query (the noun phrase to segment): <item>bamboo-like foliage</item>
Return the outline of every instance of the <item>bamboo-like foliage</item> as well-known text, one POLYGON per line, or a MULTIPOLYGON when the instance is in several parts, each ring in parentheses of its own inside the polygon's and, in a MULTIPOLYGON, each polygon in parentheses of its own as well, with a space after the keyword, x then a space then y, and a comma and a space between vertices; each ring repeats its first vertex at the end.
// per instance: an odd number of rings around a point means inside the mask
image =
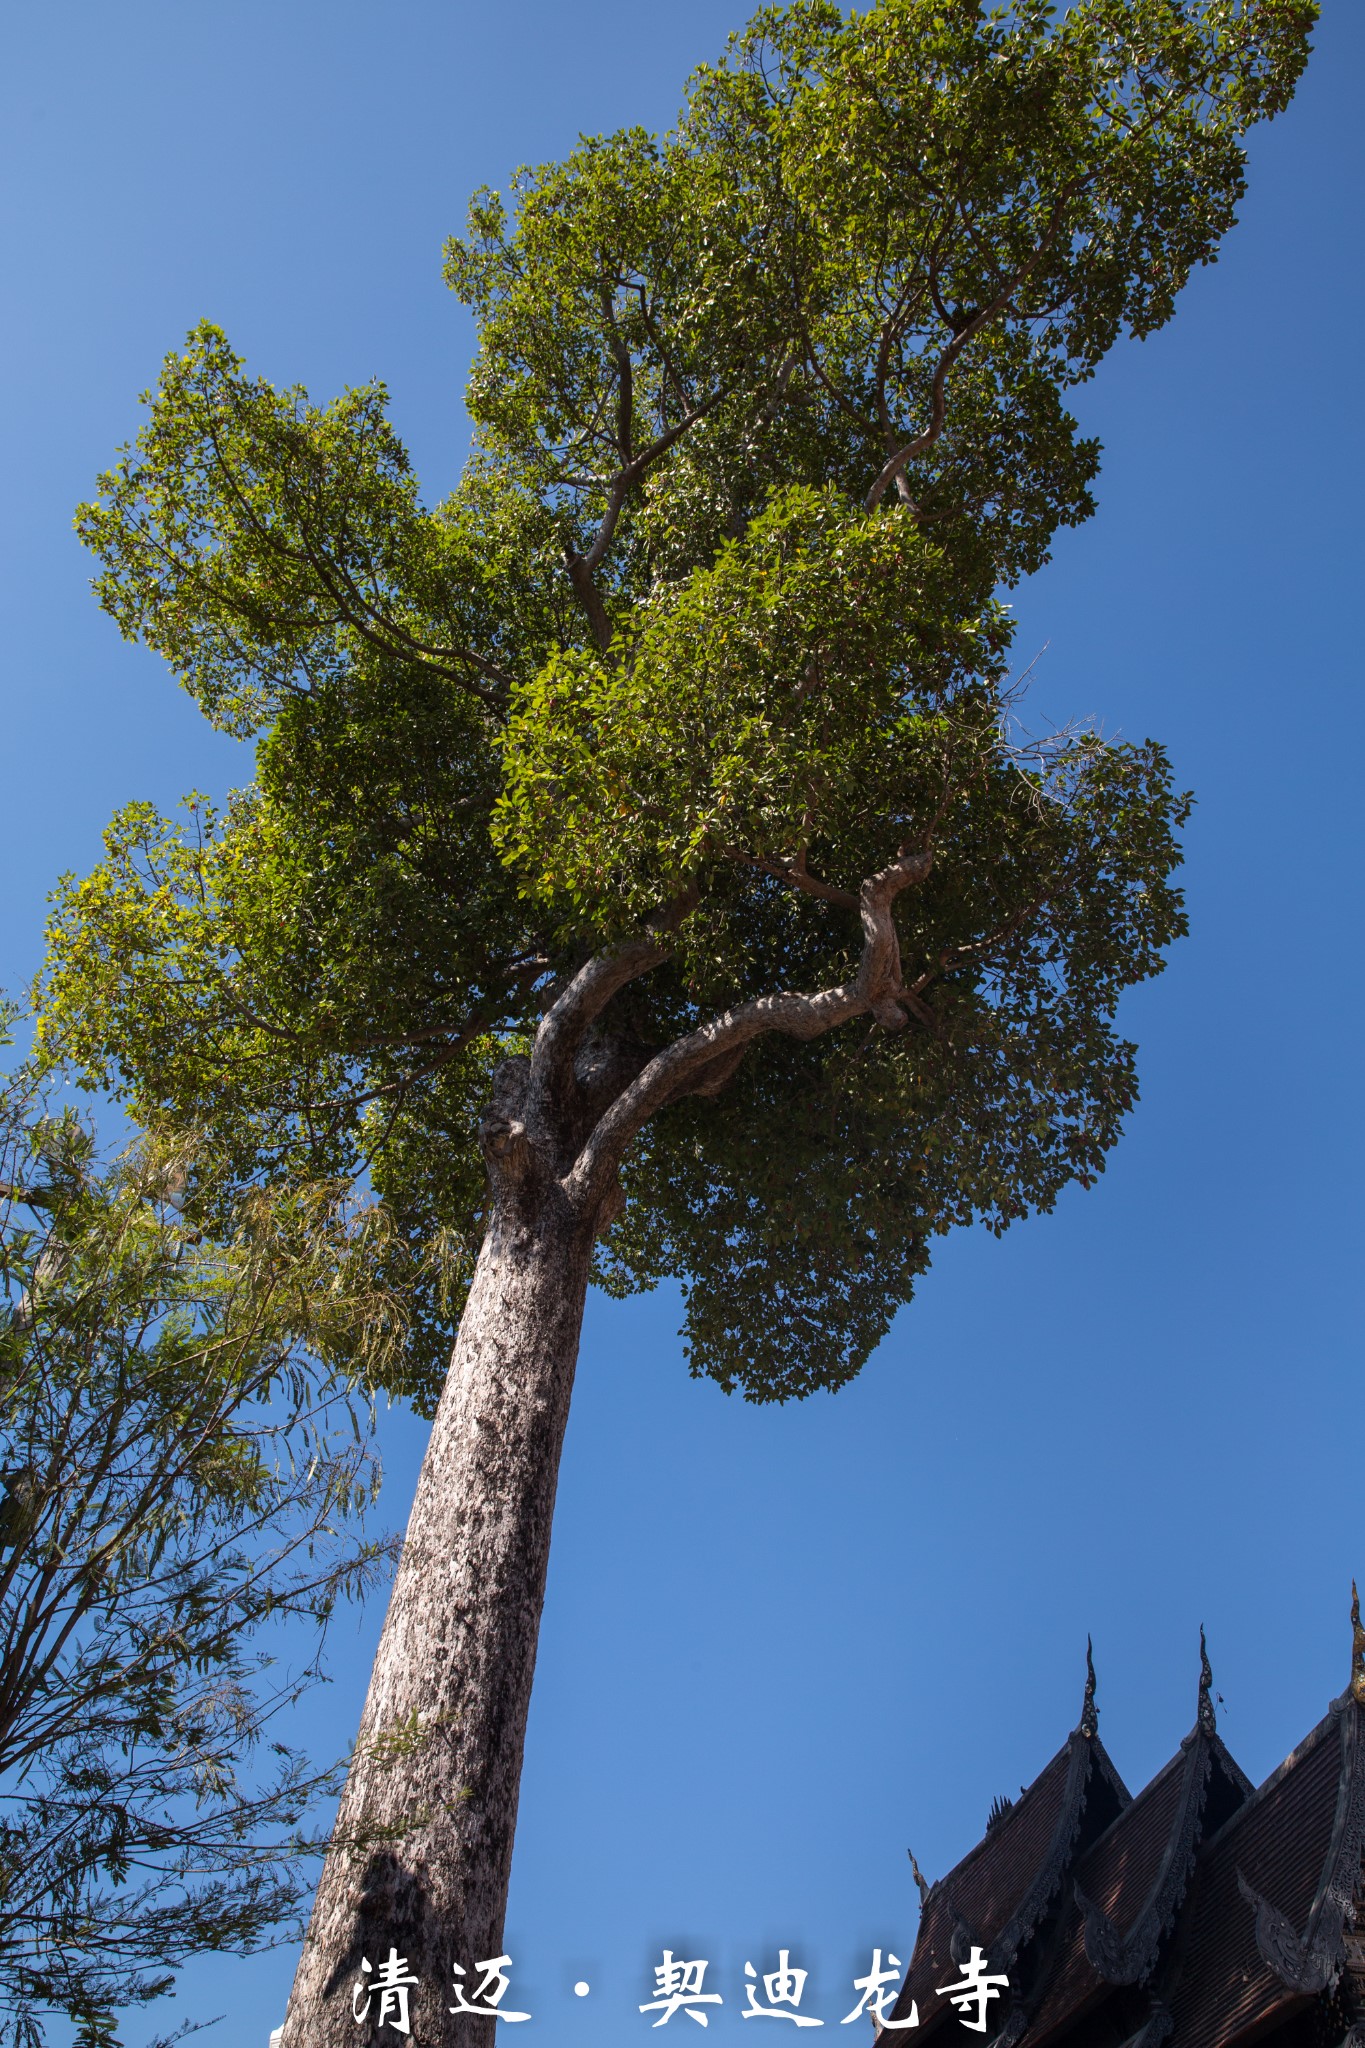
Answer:
POLYGON ((275 1738, 274 1719, 320 1678, 327 1617, 385 1575, 391 1545, 365 1537, 362 1524, 379 1482, 357 1367, 380 1370, 401 1338, 401 1305, 374 1289, 369 1236, 376 1222, 327 1187, 295 1192, 286 1203, 248 1198, 230 1235, 211 1241, 184 1219, 182 1197, 194 1146, 159 1137, 102 1164, 87 1126, 21 1072, 0 1087, 0 2041, 35 2048, 53 2011, 76 2022, 82 2048, 113 2044, 117 2011, 161 1994, 184 1959, 213 1948, 246 1952, 287 1933, 314 1880, 309 1810, 339 1787, 339 1766, 319 1767, 275 1738))

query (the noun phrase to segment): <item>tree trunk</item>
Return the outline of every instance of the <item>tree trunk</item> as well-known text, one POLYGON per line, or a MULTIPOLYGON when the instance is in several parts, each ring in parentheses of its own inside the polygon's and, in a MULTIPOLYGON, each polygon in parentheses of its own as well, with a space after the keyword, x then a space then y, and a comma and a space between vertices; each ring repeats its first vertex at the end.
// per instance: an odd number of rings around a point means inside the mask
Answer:
MULTIPOLYGON (((392 1950, 405 1961, 412 2039, 424 2048, 492 2048, 491 2021, 451 2012, 458 1985, 474 2004, 484 1961, 500 1956, 527 1715, 547 1568, 553 1507, 592 1252, 593 1226, 548 1172, 499 1173, 492 1158, 495 1203, 427 1449, 347 1783, 289 2004, 284 2048, 353 2048, 397 2040, 398 2003, 373 1988, 365 2020, 356 2021, 392 1950)), ((521 2011, 515 1976, 501 2003, 521 2011)))

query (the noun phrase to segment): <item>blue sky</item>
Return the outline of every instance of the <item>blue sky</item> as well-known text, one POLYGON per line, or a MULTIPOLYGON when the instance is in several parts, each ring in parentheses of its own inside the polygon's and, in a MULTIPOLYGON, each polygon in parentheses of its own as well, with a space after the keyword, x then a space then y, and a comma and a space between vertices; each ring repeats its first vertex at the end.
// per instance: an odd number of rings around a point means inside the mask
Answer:
MULTIPOLYGON (((908 1957, 916 1920, 905 1847, 936 1877, 978 1837, 992 1796, 1032 1779, 1079 1716, 1086 1632, 1094 1633, 1104 1740, 1133 1788, 1160 1766, 1193 1721, 1200 1621, 1206 1624, 1231 1749, 1259 1780, 1318 1717, 1347 1676, 1349 1578, 1365 1571, 1360 1489, 1361 967, 1360 122, 1365 16, 1347 0, 1328 0, 1315 59, 1290 113, 1255 139, 1242 222, 1161 335, 1120 349, 1078 404, 1107 447, 1096 517, 1016 599, 1038 714, 1165 740, 1199 801, 1187 843, 1192 935, 1125 1013, 1141 1049, 1143 1098, 1101 1184, 997 1242, 978 1232, 946 1243, 917 1299, 851 1389, 782 1410, 754 1410, 686 1377, 672 1295, 591 1304, 565 1458, 507 1932, 525 2040, 610 2048, 641 2039, 659 1951, 706 1957, 725 2000, 708 2038, 738 2040, 743 1961, 769 1969, 781 1944, 812 1969, 806 2005, 837 2022, 874 1943, 908 1957)), ((51 1, 9 15, 0 135, 5 248, 0 538, 5 776, 0 982, 19 987, 38 964, 44 895, 61 869, 89 867, 114 806, 248 779, 249 756, 210 733, 152 656, 124 646, 91 599, 70 512, 136 422, 136 396, 195 320, 219 321, 255 371, 319 395, 381 374, 430 497, 459 472, 470 324, 439 281, 439 249, 473 187, 570 147, 578 131, 671 119, 686 71, 740 21, 729 0, 438 5, 435 0, 51 1)), ((260 2045, 282 2014, 293 1958, 282 1952, 187 1971, 174 2014, 225 2018, 207 2040, 260 2045)), ((294 1734, 336 1752, 354 1730, 380 1612, 338 1629, 334 1678, 294 1734)), ((401 1412, 384 1418, 388 1514, 404 1519, 423 1431, 401 1412)), ((127 2025, 130 2048, 167 2023, 166 2011, 127 2025)))

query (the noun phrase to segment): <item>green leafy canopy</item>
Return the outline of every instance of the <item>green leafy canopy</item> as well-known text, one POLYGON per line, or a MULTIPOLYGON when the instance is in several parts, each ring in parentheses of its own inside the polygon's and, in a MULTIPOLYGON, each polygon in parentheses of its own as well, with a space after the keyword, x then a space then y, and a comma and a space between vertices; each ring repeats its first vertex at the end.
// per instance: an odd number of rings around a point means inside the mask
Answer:
POLYGON ((1011 625, 999 592, 1046 560, 1054 533, 1089 516, 1098 454, 1066 403, 1118 338, 1159 327, 1193 265, 1211 261, 1243 191, 1245 130, 1286 105, 1307 52, 1310 0, 1083 0, 1060 16, 1038 0, 987 10, 963 0, 882 0, 861 15, 803 0, 761 13, 693 83, 675 131, 587 137, 566 161, 517 173, 510 195, 477 194, 446 274, 479 326, 468 400, 476 436, 460 488, 428 511, 374 385, 321 407, 251 376, 212 326, 168 359, 142 431, 78 521, 103 566, 96 589, 123 631, 158 649, 216 725, 259 738, 259 779, 220 815, 195 802, 181 824, 134 804, 113 822, 103 865, 59 894, 44 990, 44 1042, 122 1093, 144 1122, 188 1120, 208 1134, 196 1196, 207 1205, 256 1180, 370 1173, 410 1268, 427 1274, 398 1384, 431 1399, 489 1200, 476 1129, 492 1076, 585 961, 654 933, 657 946, 593 1024, 622 1072, 759 998, 864 985, 868 879, 922 856, 893 906, 898 966, 884 993, 827 1033, 779 1023, 752 1034, 723 1077, 660 1096, 620 1162, 626 1207, 602 1246, 600 1277, 618 1290, 684 1277, 692 1367, 760 1399, 834 1385, 857 1369, 926 1264, 933 1235, 977 1218, 998 1229, 1097 1173, 1135 1095, 1134 1051, 1113 1025, 1121 989, 1155 972, 1184 919, 1172 880, 1184 807, 1161 749, 1075 732, 1028 739, 1007 676, 1011 625))

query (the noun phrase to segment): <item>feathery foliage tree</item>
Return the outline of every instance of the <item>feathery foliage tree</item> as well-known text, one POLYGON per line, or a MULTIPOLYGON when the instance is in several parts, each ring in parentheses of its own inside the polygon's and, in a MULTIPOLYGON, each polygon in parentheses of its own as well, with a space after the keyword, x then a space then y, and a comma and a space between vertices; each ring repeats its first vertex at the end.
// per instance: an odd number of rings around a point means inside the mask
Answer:
POLYGON ((248 1194, 229 1240, 212 1243, 182 1215, 185 1148, 148 1141, 107 1167, 72 1109, 53 1112, 30 1072, 0 1083, 0 2042, 39 2048, 51 2012, 75 2021, 83 2048, 113 2048, 118 2010, 161 1996, 181 1962, 211 1949, 253 1950, 287 1932, 310 1893, 318 1842, 300 1823, 340 1783, 339 1766, 320 1769, 273 1737, 277 1720, 321 1674, 322 1635, 336 1600, 363 1594, 385 1571, 390 1545, 364 1539, 359 1526, 378 1478, 351 1378, 358 1364, 381 1369, 402 1325, 402 1305, 375 1288, 366 1239, 384 1222, 321 1188, 279 1202, 248 1194), (290 1617, 303 1624, 302 1653, 287 1667, 269 1631, 290 1617))
POLYGON ((1118 339, 1160 327, 1193 265, 1210 262, 1243 190, 1243 133, 1287 104, 1306 52, 1312 0, 1082 0, 1058 18, 1044 0, 880 0, 862 15, 804 0, 760 13, 719 64, 698 72, 674 132, 610 134, 475 200, 446 272, 480 332, 468 396, 475 445, 455 495, 427 510, 375 385, 321 407, 252 376, 210 326, 167 362, 144 429, 80 519, 113 618, 162 654, 217 726, 259 738, 257 782, 218 817, 199 804, 182 825, 137 805, 115 819, 101 869, 65 890, 53 926, 44 1031, 147 1122, 190 1116, 208 1137, 193 1195, 205 1210, 258 1181, 368 1172, 425 1287, 399 1384, 437 1414, 344 1805, 343 1831, 388 1830, 386 1851, 328 1860, 285 2032, 289 2048, 349 2045, 358 1962, 395 1944, 418 1967, 421 2038, 472 2043, 485 2023, 449 2013, 449 1964, 497 1956, 560 1443, 589 1275, 619 1293, 682 1275, 691 1369, 759 1401, 837 1386, 860 1368, 948 1228, 980 1219, 996 1231, 1097 1174, 1135 1096, 1134 1051, 1114 1027, 1121 990, 1156 972, 1183 919, 1172 876, 1184 806, 1161 748, 1073 732, 1029 740, 1016 726, 1002 588, 1044 563, 1055 531, 1089 516, 1098 455, 1065 403, 1118 339), (404 1730, 401 1769, 383 1766, 390 1731, 404 1730))

